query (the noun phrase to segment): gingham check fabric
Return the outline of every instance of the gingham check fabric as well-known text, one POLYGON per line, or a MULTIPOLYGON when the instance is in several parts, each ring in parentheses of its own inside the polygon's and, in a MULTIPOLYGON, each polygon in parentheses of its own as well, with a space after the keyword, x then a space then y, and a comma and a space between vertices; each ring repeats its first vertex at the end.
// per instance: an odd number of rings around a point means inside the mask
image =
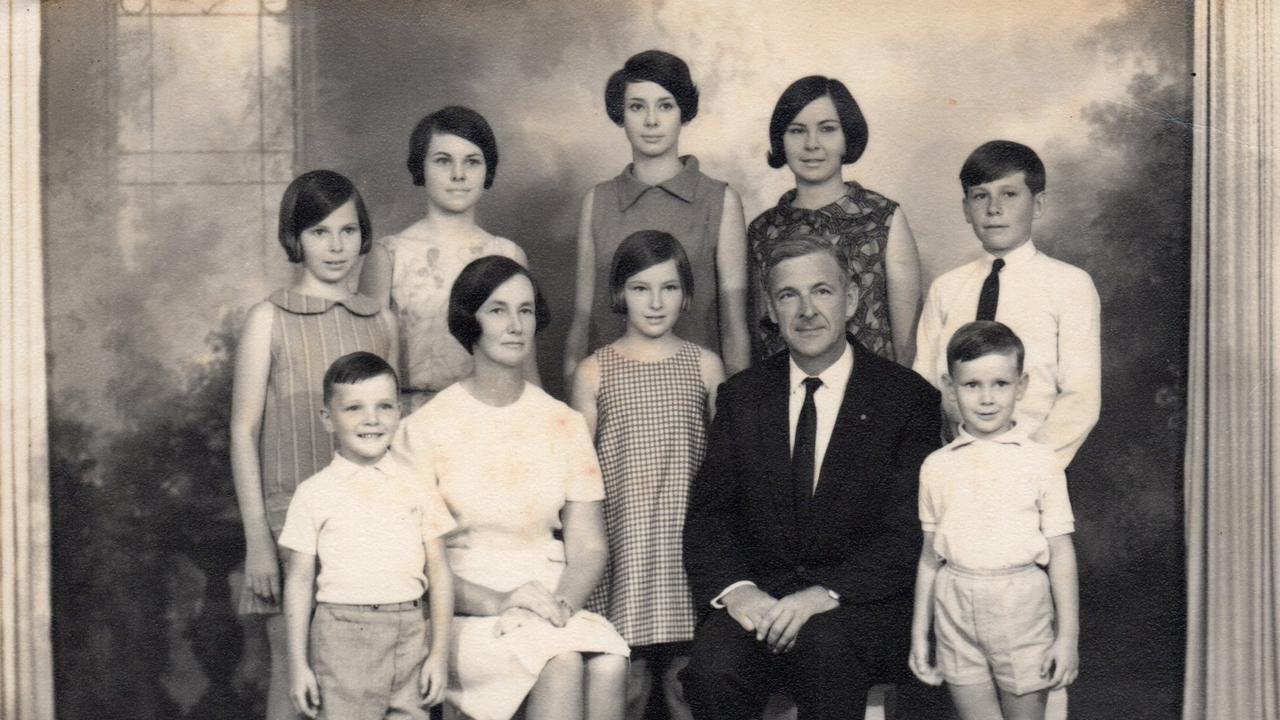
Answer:
POLYGON ((587 606, 607 617, 632 647, 692 640, 696 615, 682 563, 682 536, 689 486, 706 453, 707 390, 701 379, 699 346, 686 342, 675 355, 658 362, 634 362, 605 345, 596 354, 601 367, 596 445, 605 485, 604 515, 610 544, 609 567, 587 606))

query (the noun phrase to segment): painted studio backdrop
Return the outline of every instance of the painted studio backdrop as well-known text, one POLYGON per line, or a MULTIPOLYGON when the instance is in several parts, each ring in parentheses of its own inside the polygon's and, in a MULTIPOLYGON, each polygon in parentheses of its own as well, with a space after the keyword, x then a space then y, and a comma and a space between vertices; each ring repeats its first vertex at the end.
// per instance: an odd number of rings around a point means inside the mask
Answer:
POLYGON ((916 235, 927 282, 977 254, 980 246, 961 215, 958 169, 971 148, 997 136, 1031 144, 1047 161, 1049 202, 1034 239, 1043 250, 1091 272, 1103 300, 1103 415, 1072 469, 1082 596, 1081 676, 1070 693, 1074 717, 1173 718, 1181 695, 1184 611, 1181 477, 1188 294, 1190 119, 1190 5, 1178 0, 1078 0, 1062 3, 855 0, 841 3, 535 0, 328 2, 293 0, 60 0, 44 3, 43 169, 50 357, 56 690, 60 718, 212 718, 252 716, 267 678, 255 642, 232 614, 231 581, 244 552, 227 457, 231 361, 244 310, 288 279, 291 269, 275 239, 275 215, 284 186, 298 172, 327 166, 355 179, 370 208, 376 236, 397 231, 422 216, 425 201, 403 167, 408 134, 421 115, 451 103, 480 110, 495 127, 501 154, 496 181, 480 205, 480 225, 523 246, 548 296, 555 320, 539 344, 542 377, 560 395, 560 353, 571 312, 575 229, 582 194, 629 162, 628 142, 603 112, 603 87, 607 76, 635 51, 658 47, 685 57, 702 92, 702 108, 681 137, 681 149, 742 193, 748 222, 791 187, 791 174, 766 166, 768 116, 781 90, 797 77, 820 72, 848 84, 871 125, 868 151, 845 175, 900 202, 916 235))

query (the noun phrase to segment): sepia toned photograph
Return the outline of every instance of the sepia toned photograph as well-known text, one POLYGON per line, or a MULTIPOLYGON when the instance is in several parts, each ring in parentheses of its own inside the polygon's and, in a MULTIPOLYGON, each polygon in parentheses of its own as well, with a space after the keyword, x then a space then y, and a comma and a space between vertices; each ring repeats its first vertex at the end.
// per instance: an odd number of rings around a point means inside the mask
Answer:
POLYGON ((9 0, 9 199, 6 208, 6 425, 3 717, 173 719, 343 717, 523 718, 1234 719, 1278 717, 1273 380, 1276 88, 1263 10, 1230 1, 1101 0, 1043 3, 498 0, 9 0))

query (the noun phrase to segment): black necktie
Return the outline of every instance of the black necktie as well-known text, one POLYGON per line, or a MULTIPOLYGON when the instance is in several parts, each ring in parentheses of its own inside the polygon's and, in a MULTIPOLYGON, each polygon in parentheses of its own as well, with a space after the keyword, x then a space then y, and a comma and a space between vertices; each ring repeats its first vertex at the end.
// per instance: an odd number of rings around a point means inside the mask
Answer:
POLYGON ((801 511, 813 493, 814 479, 816 429, 816 408, 814 400, 814 393, 823 383, 818 377, 807 377, 803 382, 806 390, 806 394, 796 427, 792 458, 793 493, 797 512, 801 511))
POLYGON ((977 315, 976 320, 994 320, 998 303, 1000 286, 999 273, 1006 263, 1002 258, 998 258, 992 263, 992 267, 982 286, 979 297, 977 315))

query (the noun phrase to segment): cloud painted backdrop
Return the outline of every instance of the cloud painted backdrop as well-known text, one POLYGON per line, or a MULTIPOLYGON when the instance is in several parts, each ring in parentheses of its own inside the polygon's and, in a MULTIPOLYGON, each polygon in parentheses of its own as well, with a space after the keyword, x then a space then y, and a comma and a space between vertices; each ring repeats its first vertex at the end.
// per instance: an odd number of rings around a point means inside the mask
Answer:
POLYGON ((700 114, 682 133, 681 148, 742 193, 749 221, 790 187, 790 172, 766 167, 767 121, 777 95, 790 81, 813 72, 839 77, 852 89, 871 125, 868 151, 846 175, 901 202, 918 239, 927 281, 974 256, 980 247, 960 214, 957 170, 972 147, 999 136, 1036 146, 1049 167, 1049 206, 1035 238, 1042 249, 1091 271, 1104 302, 1104 403, 1102 419, 1072 470, 1084 596, 1083 671, 1072 701, 1083 717, 1173 717, 1181 678, 1181 461, 1187 301, 1190 5, 1172 0, 1074 0, 1070 3, 988 2, 700 2, 526 0, 505 2, 281 2, 169 0, 112 4, 65 0, 45 3, 44 155, 54 448, 55 598, 59 700, 66 718, 100 716, 104 707, 128 717, 219 716, 253 701, 253 669, 235 668, 243 640, 228 613, 226 576, 241 554, 226 457, 227 363, 243 310, 290 276, 269 220, 289 172, 329 166, 358 180, 381 235, 418 219, 424 204, 403 166, 408 133, 422 115, 446 104, 466 104, 486 114, 497 132, 502 158, 495 186, 481 203, 480 224, 525 246, 558 319, 540 344, 542 371, 554 391, 571 302, 573 238, 582 193, 629 162, 629 146, 602 110, 604 80, 632 53, 655 46, 685 57, 703 94, 700 114), (153 155, 145 171, 121 161, 128 142, 150 150, 198 140, 234 147, 184 162, 204 163, 167 186, 142 182, 179 174, 167 156, 153 155), (231 181, 238 152, 269 152, 279 142, 294 166, 262 163, 247 196, 231 181), (176 13, 163 34, 142 35, 136 8, 176 13), (216 65, 216 83, 182 80, 196 62, 216 65), (165 97, 199 122, 155 114, 165 97), (144 88, 130 68, 147 61, 144 88), (285 48, 279 58, 251 47, 285 48))

